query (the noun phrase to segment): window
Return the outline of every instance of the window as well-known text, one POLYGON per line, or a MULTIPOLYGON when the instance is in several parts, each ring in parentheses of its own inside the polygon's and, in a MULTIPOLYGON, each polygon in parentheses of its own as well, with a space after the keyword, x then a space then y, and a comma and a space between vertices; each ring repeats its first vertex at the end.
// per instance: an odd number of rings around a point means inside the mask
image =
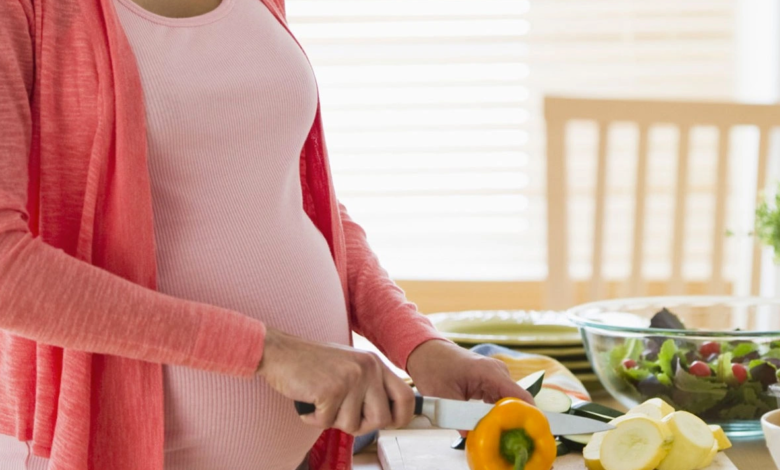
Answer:
MULTIPOLYGON (((289 21, 314 64, 320 86, 326 130, 338 195, 369 234, 369 240, 387 269, 396 279, 455 281, 542 281, 546 275, 543 95, 548 94, 633 98, 734 99, 737 89, 737 0, 408 0, 287 0, 289 21)), ((705 128, 695 139, 694 173, 704 178, 714 170, 706 156, 714 138, 705 128)), ((664 198, 671 195, 675 184, 663 182, 663 159, 659 157, 655 206, 660 218, 672 219, 664 198)), ((628 244, 617 244, 609 256, 607 274, 619 277, 623 274, 628 244)), ((586 157, 577 160, 576 171, 584 177, 574 187, 585 194, 592 190, 594 167, 586 157)), ((575 272, 585 276, 590 238, 584 237, 572 250, 575 272)), ((571 129, 581 143, 583 156, 590 152, 588 124, 571 129)), ((660 128, 653 135, 674 149, 674 135, 660 128)), ((617 224, 609 235, 617 240, 628 229, 617 224)), ((695 278, 698 268, 695 253, 686 271, 695 278)), ((617 220, 629 210, 618 202, 613 215, 617 220)), ((617 129, 629 137, 631 129, 617 129)), ((662 253, 665 244, 652 248, 662 253)))
POLYGON ((526 81, 528 77, 528 1, 515 0, 288 0, 288 15, 293 28, 312 59, 320 85, 328 141, 338 196, 369 234, 369 240, 392 276, 407 279, 506 279, 543 276, 539 259, 527 262, 536 255, 544 234, 532 226, 529 198, 533 170, 528 152, 529 92, 526 81))

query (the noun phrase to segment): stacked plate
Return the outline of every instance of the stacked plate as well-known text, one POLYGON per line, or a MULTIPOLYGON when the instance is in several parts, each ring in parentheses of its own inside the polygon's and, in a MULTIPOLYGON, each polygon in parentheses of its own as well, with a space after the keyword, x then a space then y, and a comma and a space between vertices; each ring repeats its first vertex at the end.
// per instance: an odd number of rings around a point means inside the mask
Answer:
POLYGON ((555 358, 570 370, 590 390, 600 389, 600 384, 587 359, 581 336, 576 327, 570 324, 564 313, 551 311, 492 311, 469 311, 431 314, 427 316, 442 334, 463 347, 469 348, 481 343, 492 343, 523 352, 544 355, 555 358))

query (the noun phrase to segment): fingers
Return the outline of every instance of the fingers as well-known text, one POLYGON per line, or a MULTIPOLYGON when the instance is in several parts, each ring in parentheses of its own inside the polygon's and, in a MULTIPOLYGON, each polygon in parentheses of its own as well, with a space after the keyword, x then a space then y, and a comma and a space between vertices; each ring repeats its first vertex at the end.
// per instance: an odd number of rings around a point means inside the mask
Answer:
POLYGON ((518 398, 530 404, 535 405, 534 400, 530 393, 529 393, 509 378, 504 380, 498 379, 494 385, 500 398, 509 397, 518 398))
POLYGON ((389 398, 385 390, 384 384, 380 381, 375 382, 377 383, 372 383, 367 392, 363 404, 363 414, 359 429, 356 434, 361 434, 386 427, 392 423, 392 416, 389 398))
POLYGON ((305 424, 322 429, 327 429, 333 427, 331 424, 335 422, 338 411, 338 408, 332 407, 329 409, 325 409, 318 407, 314 413, 300 416, 301 419, 305 424))
POLYGON ((331 399, 327 402, 320 404, 314 403, 316 407, 315 412, 309 414, 299 416, 305 424, 322 429, 327 429, 333 427, 339 413, 341 403, 343 402, 345 395, 330 394, 331 399))
POLYGON ((534 405, 535 403, 531 394, 517 384, 511 377, 506 364, 498 360, 494 360, 494 367, 487 381, 486 381, 489 389, 488 393, 494 398, 493 402, 497 401, 502 398, 509 397, 519 398, 528 403, 534 405))
POLYGON ((362 431, 363 411, 365 392, 358 390, 353 393, 348 394, 346 398, 342 403, 333 427, 341 430, 347 433, 355 435, 362 431))
POLYGON ((388 398, 392 401, 393 405, 391 410, 392 414, 391 419, 387 426, 391 426, 395 428, 400 428, 406 426, 412 419, 414 415, 415 397, 413 390, 407 384, 388 369, 384 367, 384 385, 388 398))
POLYGON ((384 372, 386 368, 375 354, 361 353, 357 357, 356 362, 359 366, 359 376, 354 378, 347 388, 348 392, 340 407, 333 427, 354 435, 363 434, 387 426, 393 422, 389 399, 384 382, 384 372))
POLYGON ((323 429, 336 428, 353 434, 366 432, 393 424, 395 420, 390 408, 388 389, 392 392, 393 399, 398 400, 400 407, 398 422, 403 422, 411 413, 407 404, 409 399, 402 393, 399 385, 386 385, 401 382, 396 376, 394 380, 386 379, 387 369, 376 355, 345 346, 312 342, 269 329, 262 363, 258 373, 273 388, 291 400, 314 404, 315 412, 300 417, 304 423, 323 429))

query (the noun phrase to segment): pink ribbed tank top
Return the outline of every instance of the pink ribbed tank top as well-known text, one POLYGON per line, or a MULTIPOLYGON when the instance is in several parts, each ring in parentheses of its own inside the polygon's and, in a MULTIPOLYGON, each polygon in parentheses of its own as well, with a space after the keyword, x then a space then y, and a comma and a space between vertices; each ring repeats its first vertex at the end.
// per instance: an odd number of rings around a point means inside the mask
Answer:
MULTIPOLYGON (((349 336, 346 308, 339 279, 326 241, 303 210, 298 158, 316 113, 317 93, 311 66, 295 41, 260 0, 226 0, 214 11, 191 19, 169 19, 149 13, 129 0, 117 0, 118 14, 137 58, 145 97, 158 267, 158 288, 162 292, 239 311, 265 322, 267 326, 313 340, 348 344, 349 336)), ((181 367, 165 366, 165 470, 292 470, 301 462, 320 433, 302 424, 291 403, 258 378, 247 380, 181 367)))

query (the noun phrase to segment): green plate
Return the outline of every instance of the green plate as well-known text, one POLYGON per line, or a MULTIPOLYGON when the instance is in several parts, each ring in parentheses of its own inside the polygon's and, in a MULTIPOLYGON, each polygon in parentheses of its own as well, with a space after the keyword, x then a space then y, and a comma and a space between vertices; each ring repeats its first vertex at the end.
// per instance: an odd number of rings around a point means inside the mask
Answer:
POLYGON ((585 360, 584 361, 570 360, 566 360, 565 358, 561 358, 557 360, 564 366, 571 371, 575 373, 582 372, 582 371, 593 372, 589 361, 585 360))
MULTIPOLYGON (((505 346, 510 349, 525 353, 549 356, 561 360, 571 360, 578 359, 587 360, 586 354, 584 348, 580 347, 533 347, 523 346, 519 347, 505 346)), ((468 349, 480 343, 471 343, 459 341, 455 342, 464 348, 468 349)))
POLYGON ((597 382, 599 381, 597 376, 593 373, 575 373, 575 375, 580 381, 584 383, 597 382))
MULTIPOLYGON (((433 324, 445 337, 462 344, 471 344, 490 343, 508 346, 536 347, 541 346, 552 347, 579 346, 579 353, 582 354, 582 340, 577 328, 571 325, 563 312, 513 311, 466 311, 462 312, 440 313, 428 315, 433 324)), ((526 351, 540 354, 553 355, 540 349, 526 351)), ((524 348, 513 348, 520 350, 524 348)))

